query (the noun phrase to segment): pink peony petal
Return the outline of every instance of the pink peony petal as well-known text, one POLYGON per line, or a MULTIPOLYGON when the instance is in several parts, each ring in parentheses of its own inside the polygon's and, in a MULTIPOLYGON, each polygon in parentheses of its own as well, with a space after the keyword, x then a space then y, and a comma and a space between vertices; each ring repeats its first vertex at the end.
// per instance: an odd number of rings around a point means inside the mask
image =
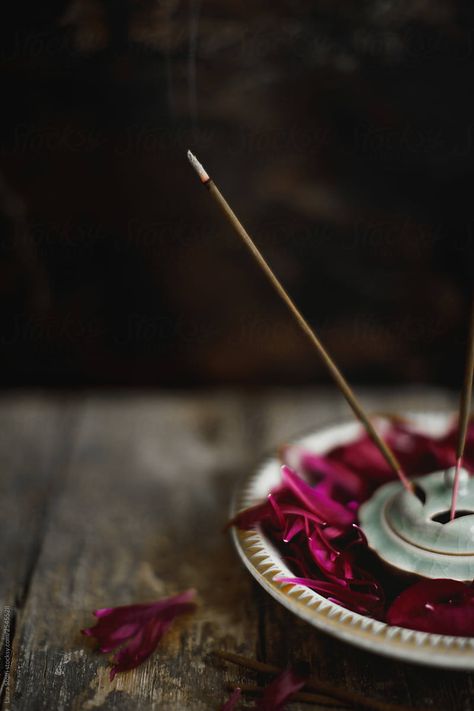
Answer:
POLYGON ((443 579, 423 580, 404 590, 394 601, 388 611, 387 619, 390 624, 433 633, 460 636, 474 636, 474 587, 458 581, 443 579))
POLYGON ((297 471, 301 470, 308 475, 319 478, 324 477, 324 479, 330 481, 332 487, 340 487, 346 492, 348 496, 359 500, 363 499, 367 488, 365 482, 347 466, 336 461, 332 461, 323 455, 319 455, 313 452, 296 445, 289 445, 283 449, 283 457, 286 464, 297 471))
POLYGON ((83 634, 97 639, 101 652, 106 653, 119 649, 114 659, 115 663, 110 675, 112 680, 116 673, 134 668, 142 662, 153 652, 161 638, 177 616, 194 610, 195 590, 189 590, 183 593, 169 597, 154 603, 123 606, 112 608, 104 608, 94 611, 98 621, 94 627, 82 630, 83 634))
POLYGON ((241 697, 241 688, 236 688, 229 699, 220 707, 219 711, 234 711, 238 702, 241 697))
POLYGON ((324 581, 299 577, 283 577, 279 578, 274 578, 277 582, 302 585, 310 588, 338 604, 361 614, 368 614, 378 617, 382 614, 383 608, 383 600, 381 594, 373 593, 356 592, 348 587, 344 587, 338 584, 324 581))
POLYGON ((298 516, 309 520, 315 523, 324 525, 327 523, 321 517, 315 514, 300 506, 293 506, 289 504, 283 504, 280 508, 281 512, 286 516, 291 515, 298 516))
POLYGON ((377 447, 368 436, 364 435, 355 441, 335 448, 327 455, 329 461, 346 467, 363 478, 369 484, 377 485, 392 480, 395 476, 393 471, 382 455, 377 447))
POLYGON ((355 569, 349 553, 348 555, 347 550, 337 550, 325 536, 324 529, 316 527, 308 540, 308 548, 316 564, 321 572, 329 579, 336 582, 344 587, 348 587, 348 582, 352 581, 356 576, 355 569))
POLYGON ((112 681, 117 672, 124 672, 135 668, 148 658, 156 648, 160 640, 172 624, 173 619, 163 620, 152 618, 146 624, 142 626, 134 637, 116 653, 113 659, 115 663, 110 672, 110 679, 112 681))
POLYGON ((248 530, 265 521, 270 521, 274 517, 275 511, 268 500, 264 502, 240 511, 232 520, 228 522, 227 527, 235 526, 243 530, 248 530))
POLYGON ((321 491, 320 487, 316 486, 312 487, 301 478, 291 469, 286 465, 282 467, 282 478, 283 482, 298 500, 311 511, 329 523, 336 523, 342 525, 348 525, 355 521, 354 513, 345 507, 329 497, 321 491))
POLYGON ((306 678, 291 669, 287 669, 280 673, 265 689, 262 697, 256 703, 255 708, 261 711, 282 711, 286 702, 289 701, 294 694, 305 686, 306 678))
POLYGON ((283 542, 288 543, 292 541, 294 537, 300 533, 305 530, 305 523, 303 518, 297 518, 293 520, 293 521, 289 520, 287 526, 283 535, 283 542))
POLYGON ((286 522, 280 507, 278 503, 277 498, 271 491, 268 495, 267 500, 270 505, 275 513, 276 519, 280 528, 285 528, 286 522))

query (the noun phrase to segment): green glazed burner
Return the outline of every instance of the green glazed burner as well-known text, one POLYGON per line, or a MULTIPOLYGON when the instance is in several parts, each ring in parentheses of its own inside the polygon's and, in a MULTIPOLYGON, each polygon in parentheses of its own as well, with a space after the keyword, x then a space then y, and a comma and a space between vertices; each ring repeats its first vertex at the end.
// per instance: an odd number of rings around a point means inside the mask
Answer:
POLYGON ((360 524, 371 548, 387 563, 401 570, 429 578, 448 578, 461 581, 471 581, 474 577, 474 478, 465 470, 461 470, 456 519, 449 521, 454 469, 450 469, 445 472, 439 471, 413 480, 418 495, 410 493, 397 482, 392 482, 379 488, 369 500, 362 505, 359 511, 360 524))

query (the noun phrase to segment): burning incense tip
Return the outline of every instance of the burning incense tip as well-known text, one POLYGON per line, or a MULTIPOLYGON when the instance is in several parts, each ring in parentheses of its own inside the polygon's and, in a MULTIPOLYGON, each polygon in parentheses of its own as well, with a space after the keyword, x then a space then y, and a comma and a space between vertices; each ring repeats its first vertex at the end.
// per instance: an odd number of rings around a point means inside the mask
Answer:
POLYGON ((208 174, 202 165, 192 153, 189 149, 187 155, 189 161, 197 173, 202 183, 207 183, 210 179, 208 174))

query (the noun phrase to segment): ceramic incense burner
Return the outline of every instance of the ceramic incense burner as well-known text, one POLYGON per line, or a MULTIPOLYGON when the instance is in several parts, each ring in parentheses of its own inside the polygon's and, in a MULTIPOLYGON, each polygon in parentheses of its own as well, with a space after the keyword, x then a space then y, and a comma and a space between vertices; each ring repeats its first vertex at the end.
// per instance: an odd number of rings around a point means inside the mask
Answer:
POLYGON ((417 495, 413 495, 402 487, 399 482, 392 482, 379 488, 370 499, 362 505, 359 511, 359 520, 370 546, 382 560, 401 570, 430 578, 448 578, 467 582, 474 578, 474 480, 465 470, 461 470, 457 514, 455 520, 449 521, 454 469, 450 469, 445 472, 439 471, 413 480, 417 488, 417 495))

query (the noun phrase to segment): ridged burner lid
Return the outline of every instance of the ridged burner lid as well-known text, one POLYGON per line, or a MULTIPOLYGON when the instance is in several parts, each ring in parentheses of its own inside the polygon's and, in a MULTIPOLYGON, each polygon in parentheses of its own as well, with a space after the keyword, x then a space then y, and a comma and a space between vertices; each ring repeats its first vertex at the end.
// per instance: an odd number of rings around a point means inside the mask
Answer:
POLYGON ((474 576, 474 480, 466 470, 461 470, 457 512, 455 520, 449 520, 454 469, 444 472, 436 472, 413 480, 417 488, 417 496, 408 492, 396 481, 379 488, 370 500, 362 505, 359 512, 360 523, 370 546, 383 560, 402 570, 433 578, 444 577, 459 580, 472 580, 474 576))

